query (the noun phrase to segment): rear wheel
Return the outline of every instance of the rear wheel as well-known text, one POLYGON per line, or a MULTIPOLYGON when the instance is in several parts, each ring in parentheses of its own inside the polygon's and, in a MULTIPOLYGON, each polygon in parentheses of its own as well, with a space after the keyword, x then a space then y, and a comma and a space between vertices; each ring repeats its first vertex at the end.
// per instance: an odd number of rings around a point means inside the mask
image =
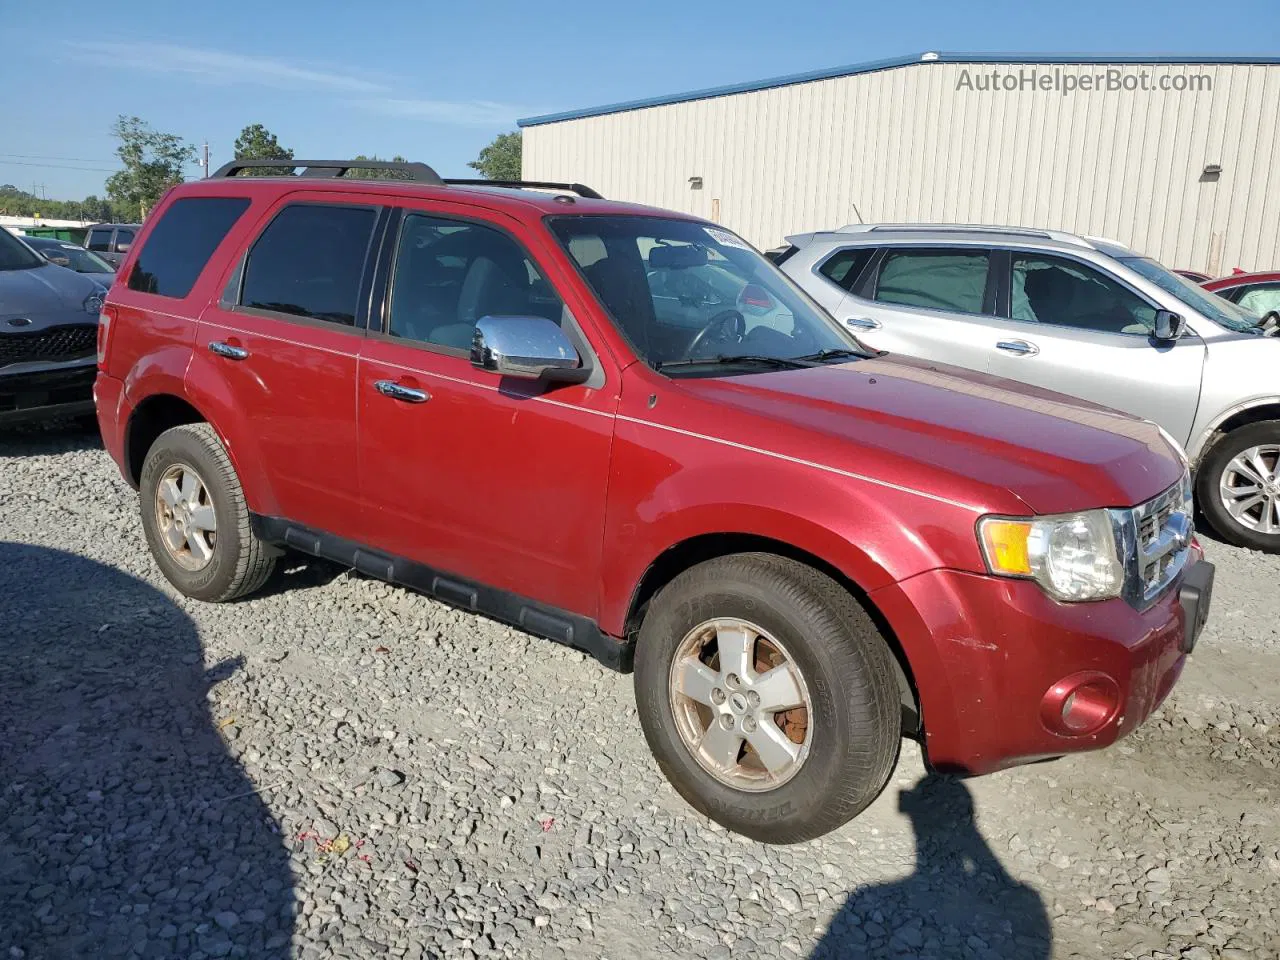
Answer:
POLYGON ((857 815, 878 796, 892 772, 900 742, 900 707, 890 651, 867 613, 842 586, 801 563, 765 554, 742 554, 708 561, 682 573, 652 599, 642 627, 636 654, 635 687, 643 730, 663 772, 690 805, 728 828, 764 842, 792 843, 822 835, 857 815))
POLYGON ((270 577, 279 551, 258 539, 252 532, 249 513, 239 481, 221 440, 207 423, 196 423, 168 429, 156 439, 145 459, 140 478, 140 501, 143 527, 154 558, 168 580, 187 597, 214 602, 235 599, 257 590, 270 577))
POLYGON ((1198 469, 1197 492, 1202 512, 1217 533, 1232 544, 1269 552, 1280 552, 1280 421, 1266 421, 1242 427, 1226 435, 1211 448, 1198 469))

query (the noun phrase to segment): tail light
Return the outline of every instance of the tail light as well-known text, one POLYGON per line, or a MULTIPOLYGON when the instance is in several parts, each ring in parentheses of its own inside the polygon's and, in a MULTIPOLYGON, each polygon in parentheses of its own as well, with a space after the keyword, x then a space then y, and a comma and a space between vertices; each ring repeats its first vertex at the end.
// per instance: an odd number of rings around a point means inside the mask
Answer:
POLYGON ((116 318, 116 308, 105 304, 100 311, 96 342, 97 352, 97 365, 99 369, 105 369, 105 362, 108 350, 113 324, 116 318))
POLYGON ((740 295, 739 300, 741 305, 763 309, 772 309, 774 305, 772 298, 764 288, 756 284, 746 284, 740 295))

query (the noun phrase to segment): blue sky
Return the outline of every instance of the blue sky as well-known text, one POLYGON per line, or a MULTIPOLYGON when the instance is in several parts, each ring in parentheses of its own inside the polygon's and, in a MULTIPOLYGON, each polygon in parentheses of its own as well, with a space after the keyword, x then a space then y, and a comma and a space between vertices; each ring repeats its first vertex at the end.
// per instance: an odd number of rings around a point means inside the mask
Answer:
POLYGON ((43 3, 0 0, 0 183, 43 184, 47 197, 65 199, 98 193, 115 162, 110 127, 117 114, 134 115, 196 144, 209 141, 214 166, 231 158, 233 141, 242 126, 259 121, 302 158, 400 154, 430 163, 446 175, 464 176, 478 149, 521 117, 932 50, 1272 55, 1280 27, 1280 4, 1273 0, 1167 1, 1157 6, 1083 0, 1050 7, 1021 0, 980 4, 940 0, 889 3, 756 0, 529 3, 525 0, 460 3, 262 0, 256 3, 137 0, 43 3))

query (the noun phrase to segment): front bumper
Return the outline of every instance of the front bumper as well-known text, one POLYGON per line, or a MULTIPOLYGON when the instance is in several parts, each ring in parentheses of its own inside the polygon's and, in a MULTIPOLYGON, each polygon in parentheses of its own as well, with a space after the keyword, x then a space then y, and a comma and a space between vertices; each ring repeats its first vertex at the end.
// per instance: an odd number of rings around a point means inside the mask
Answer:
POLYGON ((1213 567, 1201 561, 1189 564, 1181 579, 1142 612, 1120 599, 1091 603, 1060 603, 1051 599, 1035 583, 950 570, 934 570, 875 591, 870 597, 892 626, 912 669, 919 700, 926 755, 932 768, 974 776, 1041 759, 1108 746, 1140 725, 1164 700, 1178 679, 1207 611, 1213 567), (1113 699, 1113 706, 1098 709, 1087 732, 1074 734, 1059 722, 1071 692, 1081 682, 1113 699), (1194 589, 1196 602, 1187 601, 1182 583, 1194 589))
POLYGON ((96 369, 94 358, 61 364, 35 365, 19 365, 11 369, 0 368, 0 425, 9 425, 93 413, 94 407, 92 392, 96 369))

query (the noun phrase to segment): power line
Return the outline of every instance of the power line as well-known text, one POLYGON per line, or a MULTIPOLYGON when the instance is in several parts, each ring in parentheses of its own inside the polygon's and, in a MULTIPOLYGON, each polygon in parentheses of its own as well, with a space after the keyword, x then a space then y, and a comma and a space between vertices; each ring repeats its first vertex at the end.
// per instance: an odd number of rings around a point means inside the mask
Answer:
POLYGON ((76 170, 86 172, 103 172, 112 173, 116 172, 121 168, 104 168, 73 166, 63 164, 49 163, 41 163, 24 161, 0 159, 0 165, 14 165, 35 167, 42 168, 51 168, 72 170, 76 170))
POLYGON ((9 153, 0 153, 0 157, 9 157, 30 160, 46 160, 76 162, 87 162, 91 163, 104 162, 113 162, 99 158, 73 158, 43 155, 25 155, 9 153))

